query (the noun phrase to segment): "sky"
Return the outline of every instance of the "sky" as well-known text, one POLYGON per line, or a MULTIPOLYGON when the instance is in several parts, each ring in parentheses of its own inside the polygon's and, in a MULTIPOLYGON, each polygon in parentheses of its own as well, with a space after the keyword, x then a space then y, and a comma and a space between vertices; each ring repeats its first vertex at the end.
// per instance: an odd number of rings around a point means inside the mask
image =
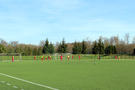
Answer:
POLYGON ((0 38, 5 40, 9 42, 12 41, 19 41, 19 43, 34 44, 38 44, 42 40, 46 40, 47 37, 52 43, 60 42, 63 38, 68 42, 80 41, 88 39, 90 40, 94 40, 98 39, 99 36, 108 37, 114 36, 118 36, 122 39, 124 37, 125 33, 129 33, 131 38, 135 36, 135 0, 0 0, 0 38))

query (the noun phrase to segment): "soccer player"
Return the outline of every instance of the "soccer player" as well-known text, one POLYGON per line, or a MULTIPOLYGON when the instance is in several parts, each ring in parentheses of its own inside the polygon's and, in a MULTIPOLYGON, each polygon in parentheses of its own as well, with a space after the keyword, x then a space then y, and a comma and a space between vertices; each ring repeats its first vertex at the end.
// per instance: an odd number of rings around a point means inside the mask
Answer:
POLYGON ((72 56, 72 60, 74 57, 75 56, 72 56))
POLYGON ((48 60, 50 60, 50 56, 48 56, 48 60))
POLYGON ((119 59, 120 61, 120 56, 118 57, 119 59))
POLYGON ((42 62, 44 58, 42 55, 41 58, 42 62))
POLYGON ((61 54, 60 58, 62 62, 63 59, 63 56, 61 54))
POLYGON ((36 56, 34 56, 34 60, 36 60, 36 56))
POLYGON ((98 58, 100 61, 101 58, 99 54, 98 58))
POLYGON ((71 56, 67 56, 69 62, 70 57, 71 56))
POLYGON ((14 62, 14 56, 12 56, 12 62, 14 62))
POLYGON ((47 61, 47 56, 45 56, 45 60, 47 61))
POLYGON ((79 61, 81 57, 80 56, 79 54, 79 61))
POLYGON ((117 60, 117 56, 115 56, 116 61, 117 60))
POLYGON ((52 60, 52 57, 50 55, 50 60, 52 60))

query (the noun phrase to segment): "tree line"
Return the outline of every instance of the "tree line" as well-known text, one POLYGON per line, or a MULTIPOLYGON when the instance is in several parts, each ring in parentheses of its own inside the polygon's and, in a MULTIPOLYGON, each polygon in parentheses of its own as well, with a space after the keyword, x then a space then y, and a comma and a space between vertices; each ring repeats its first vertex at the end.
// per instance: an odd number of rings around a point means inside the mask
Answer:
POLYGON ((88 40, 83 40, 82 42, 78 42, 76 41, 72 43, 65 43, 67 42, 63 39, 61 42, 57 42, 56 44, 51 43, 47 38, 45 41, 41 41, 39 45, 25 44, 21 44, 17 42, 19 41, 13 41, 9 43, 4 40, 0 39, 0 53, 21 53, 21 54, 26 56, 29 55, 40 55, 47 54, 60 53, 64 53, 81 54, 104 54, 108 55, 113 54, 126 54, 135 55, 135 38, 133 38, 132 42, 129 42, 129 34, 125 34, 125 35, 124 39, 121 39, 117 36, 113 36, 109 38, 103 37, 99 37, 99 39, 94 41, 88 40))

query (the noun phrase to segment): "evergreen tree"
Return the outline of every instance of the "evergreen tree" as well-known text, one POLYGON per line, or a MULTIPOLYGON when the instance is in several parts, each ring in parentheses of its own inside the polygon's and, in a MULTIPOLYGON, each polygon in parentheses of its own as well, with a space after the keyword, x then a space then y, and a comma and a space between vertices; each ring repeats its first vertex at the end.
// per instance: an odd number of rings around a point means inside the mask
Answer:
POLYGON ((62 44, 61 48, 62 46, 62 52, 65 53, 67 52, 67 46, 64 39, 63 38, 62 44))
POLYGON ((95 40, 94 45, 92 49, 92 53, 94 54, 98 54, 98 44, 95 40))
POLYGON ((116 48, 115 46, 111 45, 109 45, 109 46, 105 48, 105 54, 116 54, 117 53, 116 48))
POLYGON ((95 54, 104 54, 104 44, 100 38, 98 41, 98 44, 95 40, 94 45, 92 49, 92 53, 95 54))
POLYGON ((82 50, 82 46, 81 43, 77 43, 77 53, 80 54, 81 54, 82 50))
POLYGON ((52 43, 49 43, 48 39, 46 39, 45 44, 43 48, 43 54, 53 54, 54 52, 54 47, 52 43))
POLYGON ((104 42, 103 44, 102 39, 99 39, 98 44, 98 54, 104 54, 104 42))
POLYGON ((72 50, 73 55, 74 54, 78 54, 77 51, 77 42, 75 40, 72 50))
POLYGON ((59 44, 57 51, 59 53, 66 53, 67 51, 67 46, 64 39, 63 39, 62 43, 59 44))
POLYGON ((87 47, 85 41, 83 41, 82 44, 82 52, 80 53, 84 54, 87 54, 87 47))
POLYGON ((62 53, 62 49, 61 45, 63 44, 60 43, 57 50, 58 53, 62 53))
POLYGON ((48 39, 46 39, 45 44, 43 48, 43 54, 48 54, 49 52, 49 43, 48 39))
POLYGON ((49 45, 49 53, 52 54, 54 53, 54 47, 52 43, 49 45))
POLYGON ((133 55, 135 55, 135 48, 133 51, 133 55))
POLYGON ((72 49, 72 53, 75 54, 81 54, 82 50, 82 47, 80 43, 75 42, 73 48, 72 49))

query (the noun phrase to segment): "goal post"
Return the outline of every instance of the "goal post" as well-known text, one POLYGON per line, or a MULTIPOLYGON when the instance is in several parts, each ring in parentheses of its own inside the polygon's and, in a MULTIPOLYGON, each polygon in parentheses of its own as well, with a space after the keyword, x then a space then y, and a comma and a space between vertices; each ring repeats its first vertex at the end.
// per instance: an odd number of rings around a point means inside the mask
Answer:
POLYGON ((71 59, 73 55, 70 53, 55 53, 54 55, 53 53, 54 60, 60 60, 60 56, 62 55, 63 56, 63 60, 67 60, 68 55, 70 58, 71 59))
POLYGON ((14 57, 15 62, 17 60, 22 60, 22 56, 21 53, 0 53, 0 61, 8 60, 12 60, 13 55, 14 57))

